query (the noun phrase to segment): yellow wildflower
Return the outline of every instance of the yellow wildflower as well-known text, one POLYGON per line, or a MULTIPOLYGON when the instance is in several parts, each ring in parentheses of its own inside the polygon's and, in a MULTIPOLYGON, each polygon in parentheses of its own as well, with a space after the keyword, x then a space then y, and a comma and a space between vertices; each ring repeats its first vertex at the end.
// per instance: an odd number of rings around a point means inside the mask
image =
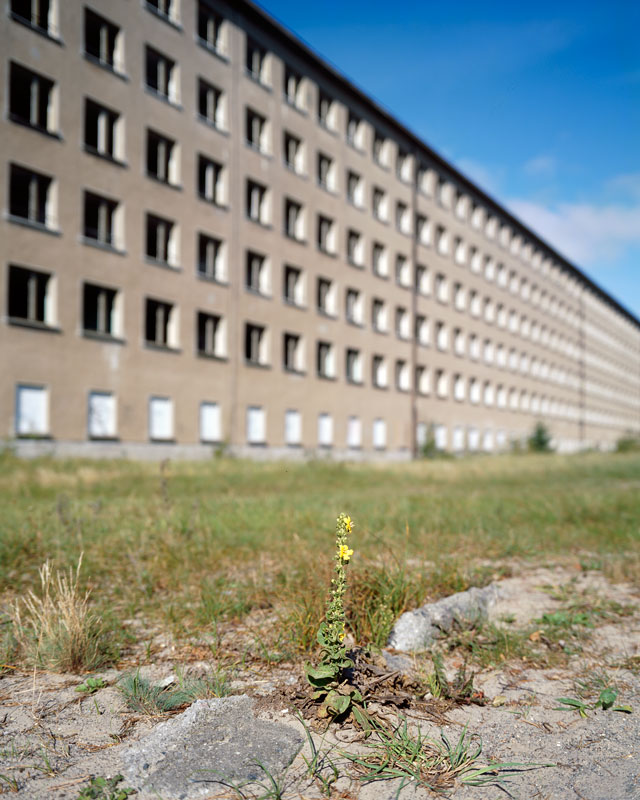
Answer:
POLYGON ((338 637, 339 640, 342 641, 344 640, 345 636, 344 632, 343 632, 339 634, 338 637))
POLYGON ((351 519, 350 516, 346 516, 344 520, 345 527, 348 533, 351 533, 352 531, 353 524, 351 519))
POLYGON ((341 544, 340 546, 339 555, 340 559, 345 562, 348 562, 353 554, 353 549, 349 549, 347 545, 341 544))

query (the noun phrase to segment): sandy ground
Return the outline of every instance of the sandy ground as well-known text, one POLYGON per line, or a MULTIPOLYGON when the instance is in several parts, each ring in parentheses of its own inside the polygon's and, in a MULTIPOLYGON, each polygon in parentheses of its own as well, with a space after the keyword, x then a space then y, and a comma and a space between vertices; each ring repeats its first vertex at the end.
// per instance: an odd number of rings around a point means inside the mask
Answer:
MULTIPOLYGON (((518 565, 512 577, 501 581, 501 599, 491 615, 499 625, 530 630, 534 619, 565 608, 578 597, 583 606, 601 610, 590 617, 595 627, 583 629, 581 638, 545 642, 533 627, 532 641, 543 650, 568 649, 571 654, 558 660, 558 666, 542 668, 538 663, 507 657, 498 667, 478 671, 473 685, 486 696, 486 705, 460 705, 449 708, 439 722, 421 706, 405 711, 412 725, 438 740, 442 731, 456 742, 464 729, 482 738, 481 764, 493 761, 547 766, 517 767, 512 774, 498 773, 508 783, 474 787, 457 782, 448 787, 447 795, 457 800, 492 800, 509 796, 545 800, 640 800, 640 594, 629 585, 611 585, 598 571, 586 572, 562 567, 526 568, 518 565), (632 714, 595 708, 584 718, 575 710, 560 707, 556 698, 585 696, 585 702, 594 702, 605 684, 618 691, 617 704, 632 706, 632 714)), ((75 800, 92 776, 113 776, 122 770, 122 757, 131 743, 144 737, 163 717, 149 717, 130 712, 115 684, 122 673, 112 670, 99 673, 109 685, 89 697, 76 691, 84 676, 8 671, 0 677, 0 791, 19 798, 75 800)), ((323 737, 314 733, 315 745, 328 755, 322 777, 331 777, 330 761, 337 765, 341 777, 333 784, 330 797, 371 799, 396 797, 399 783, 361 784, 339 751, 367 752, 366 744, 351 730, 332 730, 323 737)), ((298 669, 285 665, 269 669, 236 671, 233 691, 259 697, 260 715, 301 727, 285 698, 287 689, 298 677, 298 669)), ((310 756, 307 746, 283 780, 285 798, 322 797, 322 780, 308 777, 302 755, 310 756)), ((141 672, 157 681, 170 677, 176 664, 169 647, 141 672)), ((458 649, 444 656, 451 675, 462 660, 458 649)), ((409 783, 399 797, 433 796, 409 783)), ((413 658, 411 667, 419 673, 429 669, 428 658, 413 658)), ((210 797, 240 797, 237 793, 217 787, 210 797)), ((243 790, 247 797, 265 794, 257 786, 243 790)), ((204 662, 191 667, 203 670, 211 665, 204 662)), ((386 706, 380 711, 396 719, 386 706)))

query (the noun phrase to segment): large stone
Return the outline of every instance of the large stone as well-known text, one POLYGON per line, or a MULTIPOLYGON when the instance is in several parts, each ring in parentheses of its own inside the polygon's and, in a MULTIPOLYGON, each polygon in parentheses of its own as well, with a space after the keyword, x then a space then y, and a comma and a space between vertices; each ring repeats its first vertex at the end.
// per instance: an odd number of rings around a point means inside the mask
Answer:
POLYGON ((434 641, 450 632, 456 623, 463 625, 472 625, 487 619, 490 607, 498 600, 498 589, 494 584, 481 589, 475 587, 405 613, 398 618, 389 637, 387 647, 406 652, 417 652, 427 649, 433 645, 434 641))
POLYGON ((128 784, 139 790, 141 799, 148 797, 161 797, 165 800, 186 800, 212 795, 230 782, 237 785, 267 778, 260 764, 273 776, 281 774, 290 764, 303 744, 303 736, 287 725, 257 719, 253 712, 254 701, 246 695, 197 701, 183 713, 159 725, 124 754, 124 771, 128 784))

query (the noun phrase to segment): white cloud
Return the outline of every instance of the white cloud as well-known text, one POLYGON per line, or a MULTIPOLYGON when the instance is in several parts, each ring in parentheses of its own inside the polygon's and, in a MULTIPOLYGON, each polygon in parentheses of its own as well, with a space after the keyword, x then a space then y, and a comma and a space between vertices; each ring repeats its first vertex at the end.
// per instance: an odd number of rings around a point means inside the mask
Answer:
POLYGON ((619 175, 609 180, 606 184, 606 189, 611 193, 617 195, 622 195, 626 199, 630 198, 633 200, 640 201, 640 172, 619 175))
POLYGON ((456 165, 459 170, 486 192, 494 196, 498 194, 502 178, 502 170, 493 170, 471 159, 466 158, 456 159, 456 165))
POLYGON ((557 165, 557 160, 552 156, 543 154, 533 158, 528 161, 522 166, 525 173, 531 176, 549 178, 555 176, 557 165))
POLYGON ((640 204, 633 207, 618 205, 576 204, 564 203, 549 207, 527 200, 513 199, 506 202, 513 213, 567 257, 579 264, 604 264, 618 259, 628 248, 640 247, 640 204))

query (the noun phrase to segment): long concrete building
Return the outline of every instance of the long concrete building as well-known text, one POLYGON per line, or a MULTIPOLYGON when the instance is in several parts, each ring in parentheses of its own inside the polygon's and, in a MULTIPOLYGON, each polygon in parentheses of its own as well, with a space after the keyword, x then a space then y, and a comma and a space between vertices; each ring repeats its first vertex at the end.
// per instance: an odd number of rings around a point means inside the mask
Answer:
POLYGON ((502 451, 526 437, 540 418, 548 425, 560 450, 611 446, 623 433, 640 431, 640 320, 259 7, 245 0, 8 0, 0 18, 1 151, 0 288, 1 434, 21 453, 198 457, 224 446, 234 453, 271 456, 328 452, 339 458, 410 458, 432 430, 438 447, 456 451, 502 451))

